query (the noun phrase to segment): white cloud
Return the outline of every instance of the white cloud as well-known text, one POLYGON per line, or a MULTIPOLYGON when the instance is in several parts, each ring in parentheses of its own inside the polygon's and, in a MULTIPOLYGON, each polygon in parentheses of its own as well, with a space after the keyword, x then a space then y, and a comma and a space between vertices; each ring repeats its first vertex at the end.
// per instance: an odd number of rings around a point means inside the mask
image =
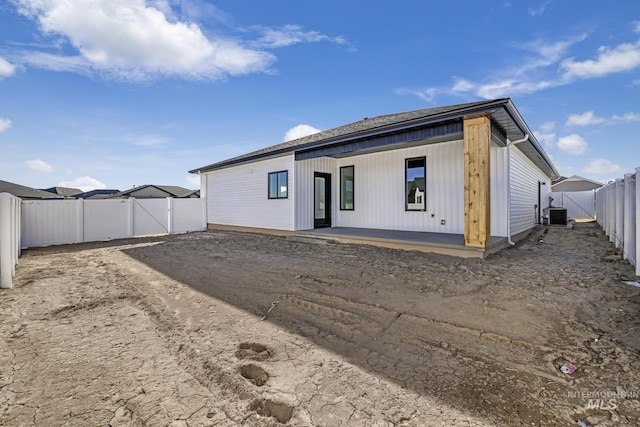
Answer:
POLYGON ((567 136, 559 138, 557 145, 559 149, 569 154, 578 155, 582 154, 588 150, 588 143, 580 136, 576 134, 572 134, 567 136))
POLYGON ((577 61, 573 58, 569 58, 561 62, 560 67, 564 72, 563 77, 569 80, 577 78, 585 78, 601 77, 609 74, 633 70, 640 66, 640 40, 635 43, 627 43, 621 44, 612 48, 604 46, 598 49, 598 55, 596 59, 590 59, 583 61, 577 61))
POLYGON ((602 123, 606 121, 604 118, 595 116, 594 111, 587 111, 584 113, 579 115, 577 114, 571 114, 566 122, 566 126, 585 126, 598 124, 602 123))
POLYGON ((547 7, 551 2, 550 0, 549 0, 536 7, 530 7, 528 11, 529 14, 534 17, 542 15, 545 11, 547 7))
POLYGON ((545 148, 549 149, 555 146, 556 135, 554 131, 556 124, 555 122, 551 121, 550 122, 546 122, 540 125, 539 130, 533 132, 536 138, 536 139, 544 144, 545 148))
POLYGON ((0 79, 5 78, 3 77, 8 77, 14 74, 16 67, 12 64, 2 57, 0 57, 0 79))
POLYGON ((475 85, 469 81, 465 79, 456 77, 454 77, 454 82, 455 82, 451 89, 454 92, 468 92, 474 89, 475 85))
POLYGON ((540 131, 543 132, 547 133, 551 132, 555 129, 556 123, 553 121, 549 121, 551 122, 546 122, 540 125, 540 131))
POLYGON ((141 135, 127 135, 122 137, 123 141, 129 144, 137 146, 143 146, 145 147, 163 145, 169 143, 169 138, 160 135, 148 134, 143 134, 141 135))
MULTIPOLYGON (((41 52, 21 52, 22 56, 28 63, 55 70, 64 69, 76 72, 79 67, 87 72, 96 71, 124 79, 138 80, 161 76, 176 76, 200 79, 218 79, 226 76, 266 71, 276 58, 267 52, 243 46, 240 42, 230 39, 208 39, 196 24, 174 20, 175 16, 167 16, 157 8, 147 6, 143 0, 95 0, 91 1, 33 0, 14 0, 22 14, 38 22, 43 33, 52 36, 63 36, 80 53, 75 56, 66 56, 41 52)), ((165 5, 159 9, 167 10, 168 4, 156 2, 156 6, 165 5)))
POLYGON ((348 45, 348 42, 342 37, 331 37, 320 33, 316 31, 303 31, 302 27, 298 25, 286 25, 278 28, 256 27, 263 35, 257 41, 258 45, 269 48, 279 48, 305 42, 321 42, 326 41, 341 44, 348 45))
POLYGON ((615 164, 608 160, 603 158, 592 160, 589 164, 582 169, 582 172, 598 176, 603 176, 610 175, 619 174, 623 172, 623 168, 619 165, 615 164))
POLYGON ((620 116, 618 115, 614 115, 613 118, 615 120, 629 122, 635 122, 640 121, 640 115, 639 113, 628 112, 620 116))
POLYGON ((53 166, 39 159, 34 159, 36 160, 29 160, 25 161, 25 165, 29 168, 35 171, 43 173, 49 173, 54 171, 54 170, 53 166))
POLYGON ((10 119, 2 118, 0 118, 0 133, 4 132, 5 131, 10 128, 12 123, 10 119))
POLYGON ((80 189, 85 192, 90 191, 96 189, 105 189, 107 185, 89 176, 82 176, 70 181, 61 181, 56 185, 62 187, 76 188, 80 189))
MULTIPOLYGON (((487 99, 530 94, 543 90, 569 84, 578 79, 582 79, 605 76, 609 74, 630 71, 640 67, 640 39, 634 43, 625 43, 612 47, 601 47, 598 51, 596 58, 583 61, 579 61, 572 57, 567 58, 568 53, 573 46, 587 38, 587 33, 556 41, 538 39, 524 43, 511 45, 511 47, 526 52, 520 55, 517 51, 508 53, 505 57, 512 58, 512 67, 501 65, 498 70, 479 82, 467 78, 453 77, 453 83, 448 87, 432 87, 427 90, 413 89, 397 89, 396 94, 413 94, 432 103, 435 94, 466 95, 470 94, 487 99)), ((530 9, 530 13, 542 13, 549 2, 535 9, 530 9)), ((640 21, 634 21, 634 32, 640 33, 640 21)), ((634 79, 631 85, 638 85, 640 80, 634 79)))
POLYGON ((89 74, 91 71, 91 65, 82 56, 64 56, 43 52, 36 52, 24 50, 13 52, 13 56, 20 62, 24 64, 53 71, 65 71, 83 74, 89 74))
POLYGON ((290 141, 317 133, 322 131, 318 129, 309 125, 304 124, 300 124, 292 128, 287 131, 284 137, 284 142, 290 141))
POLYGON ((554 147, 555 146, 556 134, 554 133, 544 133, 534 132, 536 139, 544 144, 545 148, 549 149, 554 147))
POLYGON ((196 189, 200 188, 201 183, 200 176, 201 175, 190 175, 185 178, 185 181, 189 184, 189 188, 196 189))
POLYGON ((487 99, 529 94, 568 83, 563 80, 553 71, 548 70, 549 66, 558 63, 572 46, 586 39, 586 34, 580 34, 576 36, 556 41, 537 39, 532 41, 510 46, 520 51, 525 51, 525 55, 510 53, 509 57, 515 58, 513 67, 504 67, 483 81, 475 82, 469 79, 453 76, 453 84, 449 87, 433 87, 426 89, 396 89, 396 94, 412 94, 432 103, 436 94, 466 95, 470 94, 487 99), (548 78, 541 77, 545 71, 549 74, 548 78))
POLYGON ((412 95, 416 96, 425 101, 430 103, 434 100, 436 93, 437 95, 438 90, 437 88, 415 89, 402 88, 394 89, 394 93, 401 95, 412 95))
POLYGON ((505 79, 507 80, 497 80, 493 82, 477 86, 476 94, 481 97, 488 99, 504 97, 510 97, 516 95, 529 94, 554 86, 554 82, 546 81, 520 80, 505 79))

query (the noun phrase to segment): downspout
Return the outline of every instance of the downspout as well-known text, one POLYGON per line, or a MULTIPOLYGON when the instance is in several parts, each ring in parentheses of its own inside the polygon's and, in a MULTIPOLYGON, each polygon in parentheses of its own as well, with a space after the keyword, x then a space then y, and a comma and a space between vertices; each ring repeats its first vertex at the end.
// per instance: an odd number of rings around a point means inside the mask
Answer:
POLYGON ((515 245, 511 238, 511 178, 511 145, 524 142, 529 139, 529 134, 525 134, 524 138, 516 141, 511 141, 506 145, 507 151, 507 237, 509 245, 515 245))

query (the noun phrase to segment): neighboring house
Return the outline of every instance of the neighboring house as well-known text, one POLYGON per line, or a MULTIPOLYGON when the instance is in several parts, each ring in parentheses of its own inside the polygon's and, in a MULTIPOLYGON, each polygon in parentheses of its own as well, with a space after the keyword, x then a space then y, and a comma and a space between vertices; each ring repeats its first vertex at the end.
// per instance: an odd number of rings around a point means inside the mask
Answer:
POLYGON ((77 199, 103 199, 120 192, 119 190, 115 189, 95 189, 90 191, 81 193, 74 196, 77 199))
POLYGON ((605 185, 599 182, 575 175, 568 178, 562 177, 556 181, 552 183, 551 188, 553 192, 575 192, 595 190, 605 185))
POLYGON ((32 188, 9 182, 0 180, 0 193, 5 192, 9 193, 15 196, 25 200, 52 199, 62 199, 63 197, 53 193, 32 188))
POLYGON ((198 198, 200 195, 200 190, 192 190, 177 186, 149 185, 141 185, 143 186, 138 186, 131 189, 122 191, 111 195, 110 198, 137 198, 141 199, 152 198, 165 198, 169 197, 174 198, 198 198))
POLYGON ((492 240, 506 242, 524 235, 540 222, 542 208, 546 207, 552 180, 558 178, 557 171, 510 99, 506 98, 391 114, 370 118, 195 169, 189 172, 201 175, 201 195, 207 199, 207 218, 211 228, 240 227, 247 229, 276 230, 284 234, 327 227, 351 229, 355 232, 363 229, 430 233, 462 236, 460 245, 488 251, 492 240))
POLYGON ((424 178, 416 178, 413 180, 408 182, 407 210, 424 210, 426 201, 425 194, 425 183, 424 178))
POLYGON ((52 188, 42 189, 42 190, 62 197, 69 198, 74 198, 78 195, 82 193, 82 190, 76 188, 58 187, 50 187, 52 188))
POLYGON ((567 210, 567 217, 579 220, 594 220, 596 217, 596 198, 595 193, 597 189, 601 188, 605 184, 575 175, 568 178, 562 177, 551 185, 552 190, 550 204, 556 208, 563 208, 567 210))

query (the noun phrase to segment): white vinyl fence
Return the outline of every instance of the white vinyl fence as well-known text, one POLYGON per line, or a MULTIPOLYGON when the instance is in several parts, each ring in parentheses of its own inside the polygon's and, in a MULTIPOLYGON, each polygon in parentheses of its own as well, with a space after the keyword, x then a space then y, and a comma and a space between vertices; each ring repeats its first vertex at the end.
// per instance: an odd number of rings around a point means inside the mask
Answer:
POLYGON ((640 187, 636 183, 636 178, 640 171, 638 167, 635 174, 627 174, 623 177, 609 183, 596 191, 596 201, 597 221, 615 246, 622 249, 624 259, 628 259, 636 268, 636 275, 640 275, 640 251, 636 249, 640 246, 640 228, 636 226, 640 218, 640 209, 637 209, 637 201, 640 197, 640 187))
POLYGON ((130 199, 76 200, 23 200, 22 205, 22 240, 21 244, 23 248, 107 240, 147 235, 199 231, 206 229, 205 199, 196 198, 178 199, 171 198, 161 199, 130 199))
POLYGON ((567 217, 579 220, 592 220, 596 218, 595 195, 595 190, 587 190, 589 191, 571 192, 553 192, 549 194, 553 199, 552 205, 555 207, 567 208, 567 217))
POLYGON ((20 254, 21 206, 21 199, 15 197, 8 193, 0 193, 0 288, 12 288, 15 270, 20 254))

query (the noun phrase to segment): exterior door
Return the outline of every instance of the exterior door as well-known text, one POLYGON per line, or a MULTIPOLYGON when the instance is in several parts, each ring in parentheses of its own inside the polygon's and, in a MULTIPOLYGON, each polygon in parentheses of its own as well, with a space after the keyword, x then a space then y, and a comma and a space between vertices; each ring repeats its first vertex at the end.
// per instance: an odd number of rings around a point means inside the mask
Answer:
POLYGON ((331 175, 327 173, 314 172, 314 228, 327 227, 331 227, 331 175))

